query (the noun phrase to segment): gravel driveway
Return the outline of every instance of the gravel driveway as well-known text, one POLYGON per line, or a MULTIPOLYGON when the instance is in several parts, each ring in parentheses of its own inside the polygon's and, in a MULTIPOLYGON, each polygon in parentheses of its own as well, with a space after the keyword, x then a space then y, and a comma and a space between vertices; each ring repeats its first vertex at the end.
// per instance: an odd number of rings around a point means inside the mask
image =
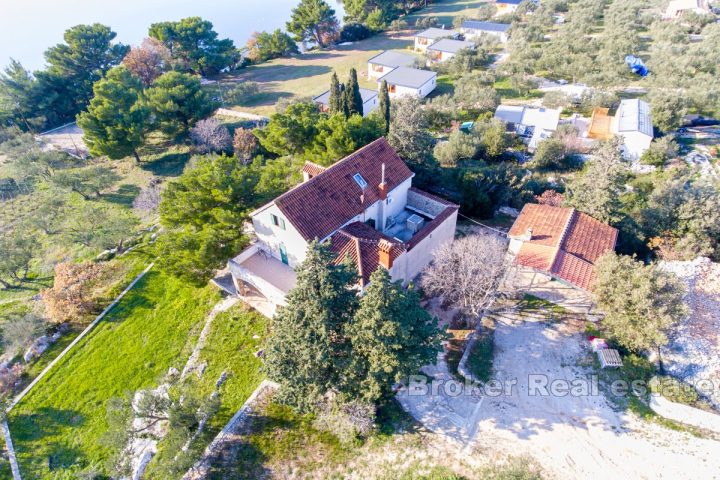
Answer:
MULTIPOLYGON (((430 430, 447 435, 461 443, 469 454, 531 455, 555 478, 630 478, 705 479, 720 478, 720 442, 698 438, 639 420, 633 415, 614 411, 600 391, 592 391, 592 382, 581 384, 587 392, 574 391, 575 395, 544 395, 539 383, 542 379, 572 382, 587 379, 593 372, 581 363, 588 355, 582 346, 582 334, 562 323, 551 324, 542 318, 529 318, 509 312, 498 316, 495 337, 496 350, 494 363, 497 380, 518 382, 504 394, 497 396, 479 394, 454 396, 437 387, 437 395, 411 395, 412 391, 404 390, 398 395, 401 403, 430 430)), ((451 379, 444 364, 423 370, 434 379, 445 380, 451 379)), ((418 386, 413 393, 423 393, 418 386)))

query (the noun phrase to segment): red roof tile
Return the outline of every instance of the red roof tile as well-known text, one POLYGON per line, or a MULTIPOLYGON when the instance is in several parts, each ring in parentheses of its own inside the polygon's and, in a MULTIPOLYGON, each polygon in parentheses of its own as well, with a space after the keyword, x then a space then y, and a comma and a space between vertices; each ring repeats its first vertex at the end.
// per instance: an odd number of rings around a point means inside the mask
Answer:
POLYGON ((305 240, 324 239, 380 199, 381 165, 385 163, 385 179, 390 191, 413 175, 406 165, 384 138, 380 138, 333 165, 323 172, 277 198, 274 202, 294 227, 298 230, 305 240), (368 184, 364 192, 352 177, 358 172, 368 184))
POLYGON ((306 161, 302 168, 303 173, 307 173, 311 178, 316 176, 325 171, 328 168, 309 161, 306 161))
POLYGON ((521 238, 531 227, 532 235, 530 240, 524 241, 515 258, 514 263, 547 272, 574 285, 591 291, 595 276, 594 262, 603 254, 614 249, 618 233, 616 229, 572 208, 555 207, 548 205, 526 204, 509 233, 510 237, 521 238))
POLYGON ((343 227, 333 234, 331 238, 331 249, 337 256, 337 263, 343 262, 347 255, 357 267, 363 286, 369 283, 370 275, 379 267, 379 241, 384 240, 392 244, 391 257, 393 261, 406 251, 406 245, 385 235, 364 223, 360 222, 355 222, 343 227))

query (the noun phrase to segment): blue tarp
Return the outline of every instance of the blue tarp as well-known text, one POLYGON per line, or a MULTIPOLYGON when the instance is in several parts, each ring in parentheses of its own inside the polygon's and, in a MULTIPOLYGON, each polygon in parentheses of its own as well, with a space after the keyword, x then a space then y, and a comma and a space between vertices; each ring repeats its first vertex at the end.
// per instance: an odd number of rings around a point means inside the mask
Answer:
POLYGON ((625 62, 630 68, 632 72, 642 77, 648 76, 648 70, 641 59, 633 55, 627 55, 625 58, 625 62))

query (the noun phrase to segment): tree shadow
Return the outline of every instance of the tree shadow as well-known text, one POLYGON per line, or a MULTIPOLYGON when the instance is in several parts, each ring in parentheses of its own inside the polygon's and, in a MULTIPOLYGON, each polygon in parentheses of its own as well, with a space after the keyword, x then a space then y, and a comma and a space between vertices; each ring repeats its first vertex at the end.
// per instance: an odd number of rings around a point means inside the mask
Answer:
POLYGON ((138 186, 130 184, 121 184, 116 191, 103 194, 101 198, 105 201, 131 208, 134 200, 140 192, 140 188, 138 186))
MULTIPOLYGON (((278 82, 305 78, 329 73, 333 70, 327 65, 302 65, 280 64, 262 64, 250 68, 248 72, 241 77, 240 80, 248 80, 260 82, 271 82, 278 81, 278 82)), ((312 60, 313 55, 309 55, 305 58, 301 61, 307 61, 312 60)))
POLYGON ((151 173, 156 176, 167 177, 176 177, 182 174, 185 166, 192 156, 190 152, 169 152, 156 159, 148 162, 144 162, 140 164, 140 168, 151 173))

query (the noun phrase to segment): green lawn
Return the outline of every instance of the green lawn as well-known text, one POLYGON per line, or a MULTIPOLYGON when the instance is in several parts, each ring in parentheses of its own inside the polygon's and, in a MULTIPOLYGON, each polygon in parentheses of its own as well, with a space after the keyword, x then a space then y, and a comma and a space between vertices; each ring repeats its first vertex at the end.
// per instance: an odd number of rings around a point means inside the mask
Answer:
MULTIPOLYGON (((186 383, 202 397, 209 397, 215 389, 216 383, 224 371, 226 380, 219 389, 221 405, 218 413, 209 421, 204 433, 197 441, 198 451, 202 451, 244 403, 261 382, 265 375, 260 371, 261 361, 255 354, 260 349, 266 334, 266 318, 242 304, 220 314, 214 319, 210 333, 201 352, 199 362, 208 364, 199 380, 196 375, 190 375, 186 383)), ((161 478, 161 474, 153 474, 159 463, 173 460, 164 456, 161 442, 159 453, 148 467, 147 474, 148 478, 161 478)))
POLYGON ((154 386, 170 367, 182 368, 191 350, 204 319, 211 305, 217 301, 218 295, 212 287, 195 288, 160 272, 151 270, 91 334, 76 346, 35 388, 11 413, 9 421, 24 478, 54 478, 66 468, 80 468, 90 465, 101 465, 108 455, 107 448, 99 441, 106 429, 106 405, 109 399, 140 389, 154 386))

